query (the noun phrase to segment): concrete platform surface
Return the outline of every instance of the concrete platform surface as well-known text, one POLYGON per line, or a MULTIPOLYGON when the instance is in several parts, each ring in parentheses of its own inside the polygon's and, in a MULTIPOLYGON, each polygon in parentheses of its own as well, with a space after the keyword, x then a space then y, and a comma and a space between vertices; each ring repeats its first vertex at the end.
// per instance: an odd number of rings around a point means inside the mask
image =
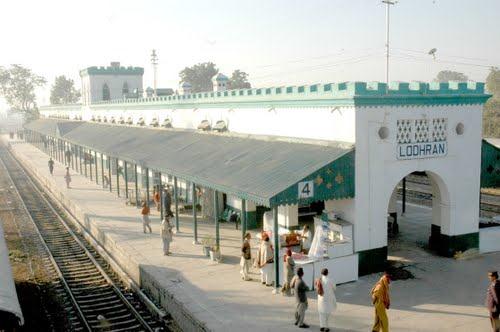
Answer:
MULTIPOLYGON (((139 210, 125 205, 125 201, 80 175, 72 171, 72 189, 66 189, 63 177, 64 167, 56 162, 54 175, 50 176, 47 167, 48 156, 31 145, 19 143, 12 145, 12 149, 25 166, 29 167, 57 198, 63 201, 122 266, 133 279, 162 302, 187 330, 198 324, 209 330, 216 331, 299 331, 293 324, 294 298, 272 294, 272 289, 259 284, 257 270, 252 271, 253 281, 245 282, 239 278, 240 231, 234 229, 234 225, 221 224, 221 247, 223 262, 219 264, 210 261, 202 255, 202 247, 192 244, 192 223, 189 216, 181 216, 181 232, 175 236, 172 248, 173 256, 164 256, 161 247, 158 214, 152 217, 153 234, 143 234, 139 210)), ((393 254, 399 257, 406 257, 407 270, 414 274, 414 279, 392 282, 391 287, 392 304, 389 314, 391 331, 489 331, 489 322, 483 302, 487 285, 486 271, 490 269, 500 269, 500 255, 496 253, 483 255, 470 260, 458 261, 434 256, 420 247, 418 238, 413 246, 397 246, 393 254)), ((380 275, 362 277, 358 282, 341 285, 337 288, 338 309, 331 320, 332 331, 370 331, 373 316, 369 290, 380 275)), ((306 322, 311 325, 311 330, 320 330, 315 292, 310 292, 306 322)), ((405 219, 401 219, 401 229, 405 228, 405 220, 421 220, 428 210, 409 205, 405 219)), ((213 222, 201 221, 199 225, 200 240, 205 234, 215 235, 213 222)), ((257 244, 254 240, 253 245, 255 256, 257 244)), ((401 238, 411 244, 412 240, 401 238)))

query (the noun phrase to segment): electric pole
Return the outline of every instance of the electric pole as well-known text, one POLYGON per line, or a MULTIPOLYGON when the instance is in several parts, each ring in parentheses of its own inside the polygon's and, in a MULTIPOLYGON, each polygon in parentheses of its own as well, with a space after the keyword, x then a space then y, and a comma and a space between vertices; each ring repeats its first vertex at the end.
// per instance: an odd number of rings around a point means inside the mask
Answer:
POLYGON ((381 0, 383 1, 381 2, 386 4, 386 54, 386 78, 386 94, 388 93, 389 87, 389 56, 390 58, 389 51, 389 35, 390 15, 389 17, 390 10, 390 6, 396 4, 398 0, 381 0))
POLYGON ((153 89, 154 90, 153 94, 156 98, 157 94, 157 73, 158 57, 155 49, 153 49, 151 55, 151 63, 153 66, 153 72, 154 76, 153 89))

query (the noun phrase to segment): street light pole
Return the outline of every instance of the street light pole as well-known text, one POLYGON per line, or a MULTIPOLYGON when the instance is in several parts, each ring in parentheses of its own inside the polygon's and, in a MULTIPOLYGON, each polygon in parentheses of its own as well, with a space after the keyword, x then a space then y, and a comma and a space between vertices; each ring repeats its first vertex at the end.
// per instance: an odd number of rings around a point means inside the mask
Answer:
POLYGON ((158 57, 155 49, 153 49, 151 55, 151 63, 153 66, 154 81, 153 83, 154 95, 156 98, 157 94, 157 73, 158 57))
POLYGON ((385 43, 386 49, 386 71, 385 75, 386 83, 386 94, 388 93, 389 87, 389 59, 390 55, 389 50, 389 37, 390 15, 390 6, 395 4, 398 2, 395 0, 381 0, 383 1, 381 2, 386 4, 386 45, 385 43))

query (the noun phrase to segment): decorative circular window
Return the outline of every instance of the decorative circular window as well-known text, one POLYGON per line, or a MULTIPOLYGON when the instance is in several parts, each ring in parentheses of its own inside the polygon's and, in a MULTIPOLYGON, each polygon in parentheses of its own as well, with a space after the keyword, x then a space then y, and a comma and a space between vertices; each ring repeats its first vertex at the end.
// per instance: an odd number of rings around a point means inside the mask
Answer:
POLYGON ((388 138, 389 134, 389 129, 386 127, 384 126, 379 129, 378 134, 381 139, 385 139, 388 138))
POLYGON ((464 124, 460 122, 460 123, 457 124, 456 128, 456 132, 458 135, 462 135, 464 132, 464 124))

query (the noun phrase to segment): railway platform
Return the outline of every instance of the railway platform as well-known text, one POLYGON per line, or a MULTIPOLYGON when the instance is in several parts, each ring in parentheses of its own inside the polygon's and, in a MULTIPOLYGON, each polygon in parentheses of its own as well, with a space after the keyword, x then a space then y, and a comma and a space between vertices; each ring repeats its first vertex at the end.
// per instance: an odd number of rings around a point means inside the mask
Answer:
MULTIPOLYGON (((154 210, 152 217, 152 234, 143 234, 139 210, 134 207, 125 205, 125 199, 121 199, 78 173, 72 172, 72 189, 65 189, 64 166, 56 161, 53 177, 49 173, 47 165, 48 156, 31 145, 24 143, 11 144, 12 152, 52 194, 58 200, 64 204, 79 221, 117 261, 130 277, 164 306, 184 330, 239 331, 294 331, 298 329, 293 324, 294 298, 272 294, 272 289, 260 285, 257 269, 252 271, 253 281, 243 282, 239 276, 240 231, 234 229, 234 225, 220 224, 222 263, 213 263, 203 255, 201 247, 192 243, 192 227, 191 216, 180 215, 180 233, 175 235, 171 250, 173 256, 163 256, 159 231, 160 217, 154 210)), ((467 261, 458 262, 450 259, 429 255, 424 261, 407 268, 415 275, 415 279, 394 282, 391 286, 392 307, 389 312, 391 331, 456 331, 487 330, 489 322, 483 304, 487 284, 486 270, 496 267, 500 270, 500 258, 498 254, 489 254, 467 261)), ((378 275, 371 275, 360 278, 358 282, 341 285, 337 288, 338 309, 332 320, 333 331, 366 331, 370 329, 373 315, 369 292, 378 275)), ((310 292, 306 322, 311 325, 311 330, 319 330, 315 292, 310 292)), ((200 238, 207 234, 214 236, 215 229, 212 222, 199 219, 198 230, 200 238)), ((421 208, 410 205, 408 213, 419 214, 427 212, 421 208)), ((257 241, 253 240, 253 255, 256 255, 257 241)))

